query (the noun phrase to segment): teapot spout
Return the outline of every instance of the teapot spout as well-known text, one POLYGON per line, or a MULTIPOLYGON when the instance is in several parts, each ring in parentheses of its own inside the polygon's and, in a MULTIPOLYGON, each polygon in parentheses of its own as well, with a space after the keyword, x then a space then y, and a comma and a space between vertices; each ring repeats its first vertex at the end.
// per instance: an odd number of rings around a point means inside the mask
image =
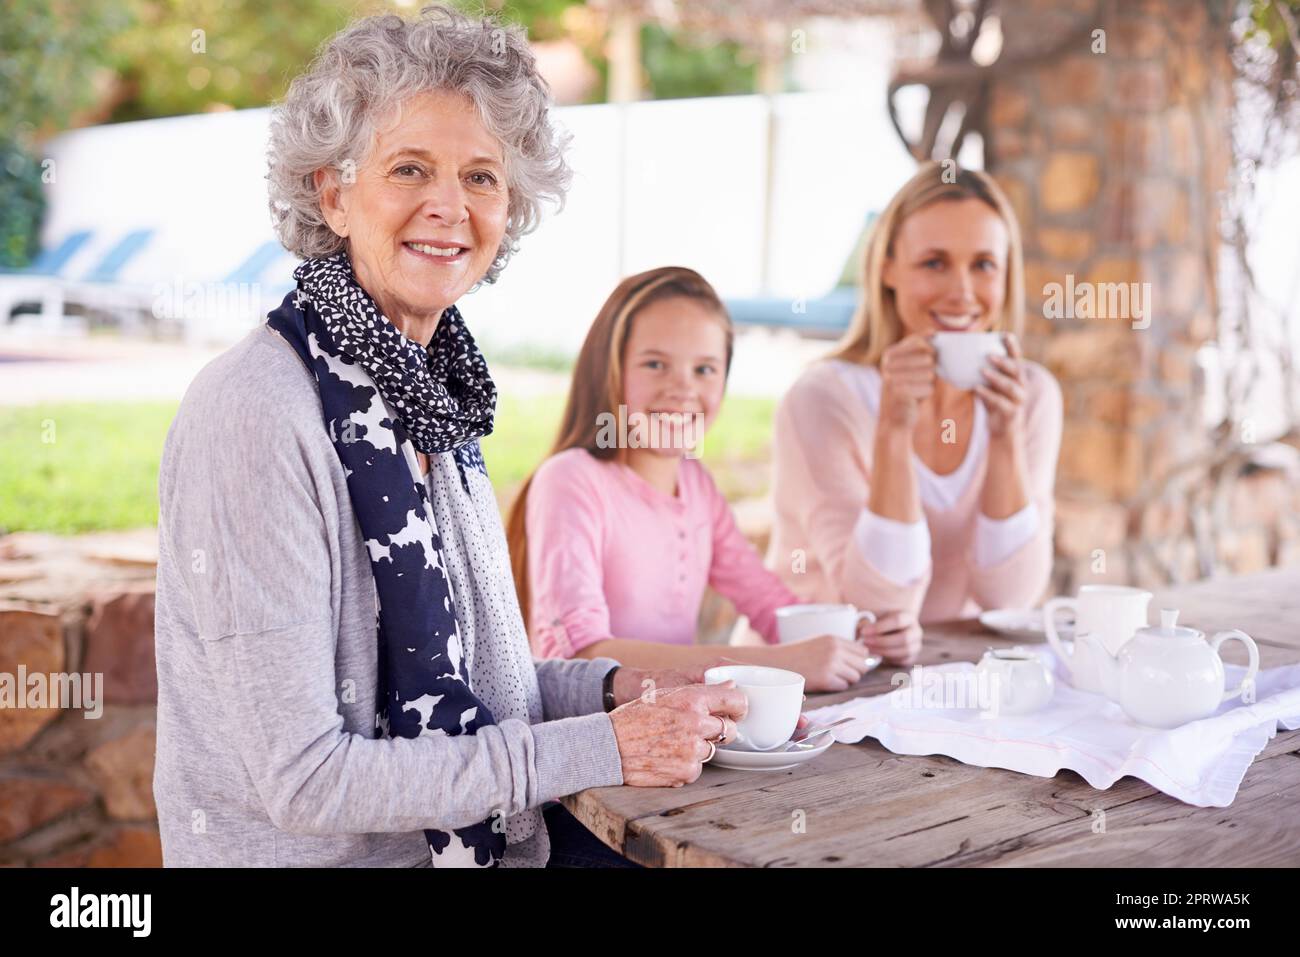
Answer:
POLYGON ((1120 668, 1117 658, 1108 651, 1099 637, 1089 634, 1076 639, 1079 643, 1088 646, 1089 657, 1095 666, 1098 683, 1104 695, 1113 700, 1118 700, 1120 684, 1120 668))

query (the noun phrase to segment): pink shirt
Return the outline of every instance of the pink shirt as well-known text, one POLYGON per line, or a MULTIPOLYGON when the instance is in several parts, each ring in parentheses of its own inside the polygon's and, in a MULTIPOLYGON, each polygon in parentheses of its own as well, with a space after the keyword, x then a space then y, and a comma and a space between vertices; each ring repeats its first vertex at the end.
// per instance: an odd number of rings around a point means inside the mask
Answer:
POLYGON ((799 600, 763 563, 761 558, 736 526, 732 512, 704 466, 696 459, 682 459, 676 497, 657 490, 626 465, 598 460, 582 449, 570 449, 548 459, 535 474, 528 495, 526 523, 531 604, 529 633, 535 655, 542 657, 570 657, 591 643, 614 637, 683 645, 695 644, 700 604, 707 584, 729 599, 767 641, 776 641, 775 609, 799 600))
POLYGON ((914 528, 873 515, 868 508, 878 396, 878 369, 840 361, 821 361, 811 366, 783 398, 775 414, 773 496, 776 513, 769 558, 804 602, 848 602, 876 612, 904 610, 917 614, 922 623, 969 617, 983 609, 1034 606, 1047 590, 1053 562, 1053 491, 1062 430, 1063 407, 1060 386, 1046 369, 1030 361, 1023 364, 1026 384, 1025 439, 1030 505, 1013 517, 996 523, 979 514, 987 460, 986 423, 978 412, 966 459, 951 477, 933 475, 913 456, 921 492, 925 528, 914 528), (916 532, 921 533, 921 561, 889 561, 916 550, 916 532), (805 563, 792 573, 792 555, 804 556, 805 563))

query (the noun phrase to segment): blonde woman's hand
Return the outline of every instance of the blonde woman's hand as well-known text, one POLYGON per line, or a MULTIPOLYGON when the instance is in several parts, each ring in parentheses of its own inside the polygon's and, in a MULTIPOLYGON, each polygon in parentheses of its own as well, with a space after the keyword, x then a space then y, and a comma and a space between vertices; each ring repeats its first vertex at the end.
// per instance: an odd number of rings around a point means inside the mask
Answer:
POLYGON ((1008 352, 1007 356, 991 355, 983 370, 984 384, 977 386, 974 390, 983 402, 988 414, 988 427, 991 438, 1021 438, 1027 393, 1027 387, 1023 376, 1022 351, 1014 334, 1007 333, 1002 336, 1008 352))
POLYGON ((747 705, 746 697, 730 681, 715 685, 696 685, 656 690, 651 694, 642 695, 610 712, 622 764, 624 783, 631 786, 652 787, 678 787, 698 779, 704 762, 714 751, 709 741, 724 742, 736 740, 736 722, 745 716, 747 705))
POLYGON ((936 371, 936 351, 929 338, 912 333, 884 350, 881 359, 880 368, 882 385, 880 419, 882 425, 910 433, 918 418, 920 402, 930 396, 934 390, 936 371))
POLYGON ((873 652, 882 656, 886 662, 896 665, 911 665, 920 654, 923 633, 915 615, 909 612, 895 611, 882 613, 875 622, 860 621, 858 625, 858 636, 873 652))

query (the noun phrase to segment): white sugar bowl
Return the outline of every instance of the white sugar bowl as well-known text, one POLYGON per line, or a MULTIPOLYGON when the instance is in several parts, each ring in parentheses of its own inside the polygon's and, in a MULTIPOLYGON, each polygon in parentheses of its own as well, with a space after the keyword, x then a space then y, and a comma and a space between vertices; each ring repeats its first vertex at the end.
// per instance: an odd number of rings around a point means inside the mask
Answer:
POLYGON ((986 710, 996 715, 1023 715, 1042 710, 1054 696, 1055 682, 1052 673, 1044 661, 1032 651, 1019 646, 1008 649, 989 649, 978 664, 976 671, 981 696, 984 700, 986 710))

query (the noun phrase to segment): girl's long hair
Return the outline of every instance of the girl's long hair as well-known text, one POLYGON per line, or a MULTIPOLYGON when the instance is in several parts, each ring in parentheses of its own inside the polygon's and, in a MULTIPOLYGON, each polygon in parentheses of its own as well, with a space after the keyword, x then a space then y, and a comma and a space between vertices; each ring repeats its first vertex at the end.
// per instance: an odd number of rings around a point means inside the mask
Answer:
MULTIPOLYGON (((624 352, 635 314, 653 302, 680 297, 699 301, 715 311, 726 332, 726 369, 728 373, 733 355, 734 333, 730 317, 713 287, 696 271, 683 267, 669 266, 654 269, 625 278, 606 300, 588 333, 577 358, 570 389, 557 437, 546 458, 577 447, 604 461, 618 458, 623 452, 617 447, 604 447, 596 442, 603 414, 617 416, 618 407, 624 402, 624 352)), ((506 525, 510 559, 525 628, 530 628, 530 595, 528 583, 528 547, 526 529, 527 498, 534 472, 523 484, 512 505, 506 525)))
POLYGON ((904 329, 896 307, 894 292, 884 286, 883 273, 886 262, 893 253, 896 235, 903 221, 912 214, 936 202, 975 199, 982 201, 1000 215, 1007 229, 1009 239, 1006 292, 1002 314, 995 321, 993 329, 1021 335, 1024 313, 1023 250, 1015 212, 1003 191, 987 173, 932 161, 923 164, 913 177, 897 192, 875 224, 865 250, 861 273, 861 290, 857 309, 849 327, 829 357, 843 359, 867 365, 878 365, 883 351, 903 337, 904 329))

